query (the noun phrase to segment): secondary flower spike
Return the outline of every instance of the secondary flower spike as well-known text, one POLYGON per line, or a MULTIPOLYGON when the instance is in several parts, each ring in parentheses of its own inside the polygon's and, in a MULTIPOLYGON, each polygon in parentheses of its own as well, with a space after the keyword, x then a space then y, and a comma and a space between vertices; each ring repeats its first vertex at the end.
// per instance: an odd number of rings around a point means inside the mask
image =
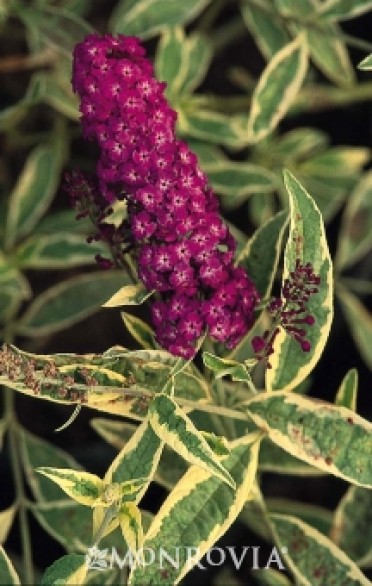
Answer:
MULTIPOLYGON (((228 348, 234 347, 253 324, 253 313, 259 298, 256 288, 243 269, 233 265, 235 241, 219 215, 217 198, 208 186, 207 178, 198 166, 197 159, 185 142, 177 139, 175 134, 176 112, 172 110, 164 96, 165 83, 155 80, 152 65, 138 39, 133 37, 90 35, 74 49, 73 88, 80 97, 81 121, 85 137, 99 145, 99 157, 96 169, 98 188, 95 192, 108 206, 118 199, 127 201, 129 238, 137 259, 139 276, 147 289, 157 291, 157 300, 152 303, 152 319, 158 343, 175 355, 191 358, 195 352, 195 342, 206 329, 214 340, 225 343, 228 348)), ((69 191, 74 196, 70 181, 69 191)))

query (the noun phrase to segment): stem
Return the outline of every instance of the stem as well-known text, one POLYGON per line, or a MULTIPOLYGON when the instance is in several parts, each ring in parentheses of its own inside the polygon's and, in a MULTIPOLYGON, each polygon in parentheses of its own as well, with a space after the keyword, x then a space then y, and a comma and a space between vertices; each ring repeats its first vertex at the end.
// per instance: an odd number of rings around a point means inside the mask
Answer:
POLYGON ((26 55, 23 54, 7 56, 0 59, 0 74, 11 73, 45 67, 51 65, 56 59, 56 53, 49 48, 37 53, 26 55))
POLYGON ((351 35, 349 35, 343 32, 339 33, 341 34, 336 35, 343 40, 349 45, 361 50, 361 51, 365 51, 368 53, 372 52, 372 43, 369 42, 363 39, 358 38, 351 35))
POLYGON ((205 34, 210 32, 213 27, 215 22, 218 18, 225 5, 225 0, 214 0, 205 12, 199 19, 198 27, 199 31, 205 34))
POLYGON ((105 531, 113 519, 117 516, 118 512, 118 508, 116 504, 114 504, 107 508, 105 511, 104 517, 101 524, 98 529, 96 534, 93 538, 93 543, 92 547, 97 546, 103 537, 105 531))
POLYGON ((22 472, 22 466, 18 446, 18 436, 17 431, 18 423, 16 417, 14 404, 15 398, 14 390, 9 389, 5 389, 4 397, 5 415, 9 423, 8 433, 11 464, 16 493, 16 503, 18 507, 20 532, 21 538, 23 561, 24 583, 30 584, 34 583, 33 567, 31 542, 26 505, 27 500, 25 495, 22 472))
MULTIPOLYGON (((349 87, 335 87, 322 84, 313 84, 303 88, 299 93, 289 111, 289 115, 297 115, 303 112, 314 112, 337 108, 345 107, 353 104, 366 101, 371 101, 372 97, 372 82, 367 82, 349 87)), ((245 113, 248 115, 251 101, 250 96, 241 94, 228 96, 206 95, 202 107, 207 108, 228 114, 239 113, 245 113)))
POLYGON ((239 16, 235 18, 233 18, 225 24, 217 29, 215 31, 211 37, 213 47, 213 51, 214 55, 222 52, 232 41, 236 41, 246 33, 246 27, 239 16))
POLYGON ((369 101, 372 99, 372 82, 365 82, 354 86, 342 88, 340 87, 333 87, 319 84, 306 87, 299 93, 290 112, 296 114, 305 111, 320 111, 337 107, 344 107, 358 102, 369 101))

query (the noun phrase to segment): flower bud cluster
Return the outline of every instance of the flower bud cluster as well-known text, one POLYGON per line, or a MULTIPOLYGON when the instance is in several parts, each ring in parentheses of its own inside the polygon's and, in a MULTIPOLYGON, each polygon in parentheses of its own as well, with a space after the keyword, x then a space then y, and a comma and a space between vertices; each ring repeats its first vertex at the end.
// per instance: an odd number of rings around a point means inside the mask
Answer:
POLYGON ((85 137, 99 145, 99 157, 96 169, 99 193, 106 205, 125 198, 127 204, 129 232, 137 256, 138 274, 147 289, 157 292, 157 299, 152 305, 152 318, 158 343, 175 355, 191 358, 195 352, 195 342, 206 329, 214 340, 225 343, 229 348, 235 346, 251 326, 258 295, 255 287, 243 269, 234 266, 235 241, 219 215, 217 199, 208 186, 207 179, 200 169, 195 155, 184 142, 175 137, 176 114, 170 107, 164 95, 165 84, 155 80, 151 62, 146 58, 144 49, 135 37, 90 35, 74 49, 73 89, 80 95, 81 121, 85 137))
POLYGON ((257 357, 261 360, 268 357, 274 352, 273 345, 276 337, 280 330, 279 325, 299 344, 303 352, 309 352, 311 349, 311 344, 307 338, 307 331, 305 326, 312 326, 315 322, 315 317, 308 313, 307 304, 311 296, 317 293, 320 282, 320 277, 314 273, 311 263, 301 264, 300 259, 296 259, 295 268, 290 273, 289 277, 283 283, 280 298, 273 298, 266 308, 273 319, 274 326, 273 330, 266 330, 263 335, 254 337, 252 341, 252 345, 257 357))

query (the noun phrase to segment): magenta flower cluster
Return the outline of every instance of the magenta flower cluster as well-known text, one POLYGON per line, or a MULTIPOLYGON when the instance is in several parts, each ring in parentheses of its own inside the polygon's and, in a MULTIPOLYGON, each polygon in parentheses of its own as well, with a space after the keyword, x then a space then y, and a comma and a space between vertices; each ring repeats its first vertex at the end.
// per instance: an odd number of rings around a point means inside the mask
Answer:
POLYGON ((151 63, 146 57, 144 49, 135 37, 90 35, 74 49, 73 89, 81 97, 81 121, 85 137, 99 144, 99 157, 96 169, 99 193, 110 204, 120 198, 127 201, 129 228, 133 247, 137 254, 138 274, 147 289, 157 291, 157 299, 152 304, 152 319, 158 343, 173 354, 189 358, 194 355, 196 341, 206 329, 212 338, 230 348, 236 345, 252 325, 253 313, 259 297, 255 287, 244 270, 233 265, 235 241, 218 214, 218 202, 198 164, 196 157, 184 142, 176 138, 175 130, 176 114, 170 107, 164 95, 165 84, 155 80, 151 63))
MULTIPOLYGON (((309 352, 311 349, 311 344, 307 337, 308 332, 306 326, 312 326, 315 322, 315 317, 308 313, 307 304, 311 296, 317 293, 320 282, 320 277, 314 273, 313 267, 311 263, 302 264, 300 259, 296 259, 294 270, 290 272, 289 276, 283 283, 280 298, 273 298, 268 304, 267 309, 269 313, 273 318, 274 326, 272 330, 266 330, 262 336, 255 336, 252 341, 252 345, 258 359, 267 359, 274 351, 273 345, 276 337, 279 332, 279 325, 299 344, 303 352, 309 352)), ((269 361, 267 366, 270 367, 269 361)))

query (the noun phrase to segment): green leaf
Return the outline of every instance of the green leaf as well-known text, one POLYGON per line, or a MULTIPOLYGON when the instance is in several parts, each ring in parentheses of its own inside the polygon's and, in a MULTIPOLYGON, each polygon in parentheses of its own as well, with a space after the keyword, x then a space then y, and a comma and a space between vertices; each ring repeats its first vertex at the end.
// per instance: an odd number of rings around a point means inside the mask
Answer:
POLYGON ((365 280, 352 277, 344 277, 343 275, 342 279, 339 279, 339 282, 344 285, 348 288, 355 293, 359 295, 368 295, 372 294, 372 281, 365 280))
POLYGON ((261 472, 265 472, 297 476, 319 476, 324 474, 324 472, 304 462, 293 456, 277 445, 268 440, 263 440, 260 451, 259 468, 261 472))
POLYGON ((315 528, 327 537, 332 525, 332 520, 333 516, 331 511, 323 507, 302 502, 281 498, 272 498, 265 501, 268 509, 270 513, 279 513, 296 517, 315 528))
POLYGON ((168 98, 178 94, 181 86, 184 73, 185 64, 183 60, 183 51, 186 41, 184 30, 179 26, 171 28, 165 28, 162 33, 157 49, 155 60, 155 73, 157 78, 161 81, 165 81, 167 85, 166 91, 168 98))
POLYGON ((333 219, 342 206, 357 180, 350 177, 338 177, 334 175, 332 178, 324 176, 318 177, 310 171, 309 174, 303 173, 299 167, 297 173, 297 178, 311 195, 321 214, 324 222, 328 223, 333 219))
POLYGON ((234 481, 231 476, 216 457, 211 449, 205 439, 197 429, 192 422, 171 398, 160 392, 152 401, 149 408, 150 424, 157 436, 167 444, 187 461, 198 466, 226 482, 230 486, 234 486, 234 481))
POLYGON ((226 157, 222 151, 219 147, 206 142, 192 139, 188 139, 188 144, 193 153, 197 155, 200 164, 203 169, 205 164, 224 162, 226 161, 226 157))
POLYGON ((84 39, 88 35, 95 31, 87 22, 72 12, 68 10, 51 6, 45 6, 41 8, 32 7, 23 7, 18 11, 18 15, 23 21, 26 27, 30 29, 35 37, 47 45, 69 57, 70 57, 73 49, 76 44, 84 39))
POLYGON ((204 365, 215 373, 215 378, 218 379, 225 376, 231 376, 232 380, 235 381, 247 382, 251 383, 251 377, 245 365, 234 360, 221 358, 213 354, 204 351, 202 357, 204 365))
POLYGON ((2 358, 3 370, 0 374, 0 383, 34 398, 42 399, 62 404, 81 405, 109 413, 138 420, 142 420, 147 414, 149 401, 153 395, 163 388, 172 375, 175 380, 175 395, 181 399, 191 400, 196 403, 201 400, 210 399, 210 391, 208 385, 194 365, 190 364, 185 367, 186 363, 162 350, 143 350, 131 352, 119 347, 111 348, 102 355, 80 355, 70 354, 38 355, 24 352, 13 346, 5 346, 2 350, 2 358), (7 365, 12 363, 15 359, 20 366, 20 375, 16 381, 11 376, 7 365), (25 380, 24 374, 32 369, 32 380, 25 380), (175 373, 177 364, 179 370, 175 373))
MULTIPOLYGON (((262 194, 258 192, 252 195, 249 200, 249 216, 252 222, 256 227, 261 225, 265 223, 275 214, 276 210, 276 202, 274 194, 262 194)), ((236 252, 240 255, 240 250, 236 252)))
POLYGON ((300 180, 312 195, 322 214, 325 221, 329 221, 335 215, 358 181, 363 167, 370 159, 370 151, 364 148, 346 147, 333 147, 312 157, 312 159, 299 164, 297 168, 298 176, 300 180))
POLYGON ((347 408, 317 401, 284 391, 276 393, 263 393, 246 402, 246 407, 248 414, 256 425, 266 431, 270 439, 284 450, 296 457, 328 473, 342 478, 356 485, 368 487, 372 487, 372 462, 370 456, 372 445, 372 424, 367 421, 347 408))
POLYGON ((63 160, 64 145, 56 142, 54 144, 40 145, 31 152, 9 199, 5 239, 7 249, 11 248, 17 240, 26 235, 32 230, 49 206, 54 196, 59 183, 63 160))
POLYGON ((286 29, 277 17, 273 16, 271 6, 269 10, 265 5, 261 6, 245 0, 241 5, 241 10, 243 19, 254 38, 257 45, 264 56, 268 61, 291 40, 286 29))
POLYGON ((307 303, 307 312, 315 317, 315 323, 308 330, 307 336, 311 344, 310 352, 302 352, 298 343, 281 328, 274 344, 274 352, 270 358, 271 368, 266 370, 266 385, 269 390, 292 389, 300 384, 313 369, 320 357, 328 337, 333 317, 333 286, 332 263, 327 244, 324 227, 321 215, 313 200, 293 175, 285 171, 285 184, 289 195, 290 207, 290 230, 285 252, 283 282, 294 268, 297 258, 303 264, 310 262, 314 271, 321 279, 318 293, 312 296, 307 303))
MULTIPOLYGON (((92 511, 87 507, 78 504, 71 500, 60 500, 34 504, 31 507, 31 511, 34 516, 43 529, 54 539, 58 541, 69 553, 86 553, 92 542, 92 511)), ((121 552, 125 546, 121 532, 118 530, 112 532, 100 542, 101 549, 108 547, 115 547, 121 552)), ((143 523, 147 528, 150 524, 150 514, 143 513, 143 523)))
POLYGON ((313 156, 311 160, 304 162, 301 166, 301 171, 316 177, 330 177, 338 179, 343 178, 354 178, 358 177, 364 165, 370 161, 371 157, 371 150, 363 147, 338 147, 329 148, 325 151, 313 156))
POLYGON ((15 261, 22 269, 64 269, 71 267, 91 264, 95 264, 95 254, 107 254, 107 247, 98 243, 87 244, 86 239, 83 235, 77 234, 60 233, 45 235, 36 234, 30 237, 19 246, 15 253, 15 261))
POLYGON ((166 93, 171 101, 181 95, 192 92, 203 79, 207 71, 211 58, 211 48, 210 44, 205 37, 195 33, 189 37, 186 37, 183 29, 179 26, 165 29, 159 42, 155 59, 155 67, 156 77, 162 81, 167 81, 167 86, 166 93))
MULTIPOLYGON (((154 481, 160 484, 170 491, 176 483, 186 471, 187 465, 184 460, 169 448, 166 445, 163 450, 154 475, 154 481)), ((119 421, 114 421, 101 418, 94 418, 91 423, 96 432, 106 441, 115 447, 116 449, 121 450, 131 437, 137 428, 132 424, 119 421)))
POLYGON ((217 193, 222 196, 222 205, 229 210, 239 206, 251 195, 257 192, 269 193, 275 191, 278 186, 278 181, 275 175, 263 167, 249 163, 242 163, 230 161, 222 162, 220 161, 216 163, 207 163, 203 165, 203 170, 208 176, 209 181, 217 193))
POLYGON ((71 87, 66 87, 56 78, 48 75, 46 82, 46 91, 44 101, 58 112, 69 119, 77 122, 80 117, 78 97, 72 93, 71 87))
POLYGON ((319 11, 322 15, 322 17, 328 20, 336 21, 345 20, 357 17, 362 14, 372 9, 372 0, 329 0, 320 5, 319 11))
POLYGON ((337 26, 319 17, 320 7, 320 3, 314 0, 274 0, 280 12, 287 20, 289 29, 291 30, 292 34, 296 34, 300 31, 305 31, 308 43, 309 51, 314 62, 327 77, 341 85, 350 85, 354 80, 353 68, 350 61, 347 50, 341 36, 341 32, 337 26))
POLYGON ((326 537, 318 531, 297 518, 284 515, 272 514, 271 519, 274 524, 276 532, 282 545, 287 548, 286 562, 290 569, 301 584, 308 584, 312 586, 322 586, 333 583, 338 585, 345 584, 349 586, 367 586, 371 584, 355 564, 338 548, 326 537))
POLYGON ((309 158, 324 150, 328 143, 328 138, 325 133, 317 129, 304 127, 305 128, 296 128, 277 137, 272 138, 265 143, 261 143, 256 146, 268 156, 273 153, 280 159, 280 165, 288 162, 289 160, 298 162, 309 158))
POLYGON ((366 57, 358 64, 358 68, 361 70, 365 71, 369 71, 372 70, 372 54, 371 54, 366 57))
POLYGON ((103 305, 103 307, 116 307, 126 305, 140 305, 151 296, 153 292, 146 289, 141 283, 137 285, 126 285, 122 287, 107 301, 103 305))
POLYGON ((17 270, 8 266, 0 253, 0 322, 9 322, 18 311, 23 301, 28 300, 31 296, 31 290, 28 282, 24 276, 17 270))
POLYGON ((274 570, 270 568, 265 568, 254 571, 254 577, 255 581, 258 585, 265 586, 291 586, 292 582, 284 575, 278 570, 274 570))
POLYGON ((175 568, 171 563, 164 565, 167 573, 162 569, 161 577, 155 563, 147 568, 135 567, 128 582, 133 586, 151 582, 158 583, 160 579, 163 586, 170 586, 179 582, 182 578, 228 529, 238 516, 251 492, 256 473, 259 444, 256 434, 238 440, 230 445, 231 454, 223 459, 223 465, 233 478, 236 484, 235 491, 223 481, 196 466, 192 466, 180 480, 163 504, 145 537, 144 546, 157 551, 160 546, 169 551, 177 543, 180 559, 179 567, 175 568))
POLYGON ((139 343, 142 348, 149 349, 156 349, 155 337, 154 332, 151 327, 147 325, 144 321, 137 317, 127 313, 121 311, 121 316, 123 320, 125 326, 135 340, 139 343))
POLYGON ((70 278, 46 290, 36 298, 23 315, 16 327, 19 334, 24 336, 35 337, 51 334, 66 328, 88 317, 96 312, 107 298, 111 294, 125 281, 126 275, 121 271, 99 271, 70 278))
POLYGON ((87 218, 76 219, 76 211, 72 210, 66 210, 50 211, 47 215, 43 217, 35 228, 32 234, 45 235, 52 235, 59 232, 68 233, 68 234, 77 233, 88 235, 92 232, 92 222, 87 218))
POLYGON ((343 216, 339 235, 337 252, 335 262, 335 268, 340 271, 345 269, 357 262, 372 249, 372 240, 371 236, 372 228, 372 171, 364 175, 356 186, 349 198, 343 216))
POLYGON ((263 300, 270 295, 278 265, 284 233, 288 222, 288 212, 282 211, 272 217, 264 224, 258 228, 238 257, 237 263, 245 269, 255 285, 263 300))
POLYGON ((78 554, 69 554, 64 556, 63 556, 53 563, 45 572, 42 577, 40 585, 43 586, 56 586, 69 585, 73 586, 84 585, 88 569, 87 566, 85 556, 78 554))
POLYGON ((39 503, 31 506, 31 511, 35 518, 41 526, 48 534, 65 548, 67 552, 74 553, 85 553, 91 544, 92 538, 92 511, 87 507, 78 504, 72 500, 61 500, 39 503))
POLYGON ((359 566, 371 567, 372 561, 372 491, 363 488, 352 486, 347 491, 341 500, 335 512, 332 528, 330 534, 332 539, 340 549, 344 550, 359 566))
POLYGON ((200 84, 204 79, 207 73, 212 57, 212 47, 210 42, 207 37, 197 32, 193 32, 188 38, 184 50, 184 59, 187 59, 187 67, 185 70, 180 88, 180 92, 183 95, 192 93, 200 84))
POLYGON ((164 443, 155 433, 147 420, 144 420, 135 431, 111 464, 104 478, 104 483, 123 483, 138 478, 147 478, 146 482, 142 482, 142 487, 136 493, 134 502, 138 503, 146 491, 148 486, 151 481, 156 469, 163 449, 164 443))
POLYGON ((5 108, 0 111, 0 131, 5 132, 10 131, 22 121, 32 107, 39 104, 45 96, 46 88, 46 84, 43 76, 39 73, 32 75, 29 85, 24 96, 15 104, 5 108))
POLYGON ((59 486, 67 495, 80 504, 87 506, 94 507, 102 498, 102 494, 104 490, 104 483, 98 476, 84 471, 63 468, 39 467, 36 471, 45 476, 59 486))
POLYGON ((126 502, 120 509, 120 526, 124 540, 131 552, 138 552, 142 546, 143 538, 143 530, 140 510, 135 503, 126 502))
POLYGON ((341 31, 337 25, 318 20, 313 27, 309 26, 306 30, 310 54, 313 61, 316 65, 323 73, 327 77, 332 81, 342 86, 349 86, 354 83, 355 77, 353 67, 346 47, 341 37, 341 31))
POLYGON ((190 0, 186 3, 174 2, 174 0, 121 0, 117 5, 110 18, 110 29, 115 33, 138 36, 142 38, 148 38, 157 34, 167 26, 186 24, 198 16, 199 13, 209 4, 210 0, 190 0))
POLYGON ((23 468, 27 480, 35 500, 39 502, 64 500, 65 496, 60 488, 52 483, 44 477, 35 472, 36 468, 52 464, 59 467, 73 468, 78 471, 82 467, 68 454, 52 444, 45 441, 22 428, 17 427, 17 437, 21 455, 23 468))
POLYGON ((340 405, 346 407, 351 410, 356 411, 357 409, 358 375, 358 371, 354 368, 348 371, 343 380, 337 392, 335 400, 335 405, 340 405))
POLYGON ((257 84, 253 93, 248 123, 248 140, 252 143, 257 143, 271 132, 285 115, 293 102, 304 80, 307 70, 307 47, 304 35, 300 34, 297 38, 275 54, 266 67, 257 84))
POLYGON ((342 309, 355 343, 357 346, 362 357, 367 365, 372 369, 372 315, 360 301, 356 296, 355 296, 343 286, 339 284, 336 291, 342 309))
POLYGON ((2 546, 0 546, 0 583, 8 586, 15 585, 21 585, 20 580, 14 568, 12 563, 6 553, 2 546))
POLYGON ((227 116, 223 114, 199 108, 197 110, 187 111, 179 110, 178 127, 179 133, 195 139, 233 148, 242 148, 246 142, 246 138, 243 132, 241 116, 227 116))

